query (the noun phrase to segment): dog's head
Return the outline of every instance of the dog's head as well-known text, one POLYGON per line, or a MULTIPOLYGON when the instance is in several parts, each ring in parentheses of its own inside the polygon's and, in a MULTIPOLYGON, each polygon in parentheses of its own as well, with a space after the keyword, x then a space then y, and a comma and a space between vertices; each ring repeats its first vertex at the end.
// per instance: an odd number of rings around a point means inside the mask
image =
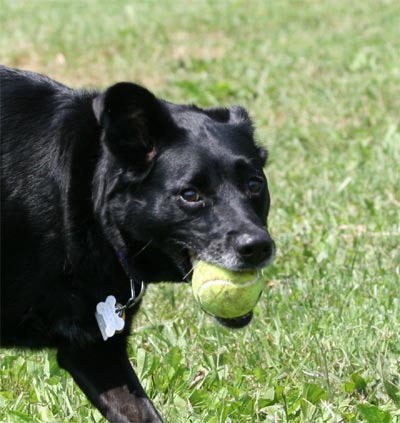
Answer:
POLYGON ((255 145, 252 123, 246 111, 242 107, 203 109, 193 106, 177 105, 160 100, 144 88, 130 83, 118 83, 93 100, 93 106, 96 117, 102 127, 103 155, 97 173, 96 206, 106 231, 115 248, 149 244, 167 256, 180 271, 182 278, 190 273, 193 256, 225 268, 238 271, 263 267, 273 259, 275 248, 266 226, 270 200, 267 182, 263 169, 267 155, 265 150, 255 145))

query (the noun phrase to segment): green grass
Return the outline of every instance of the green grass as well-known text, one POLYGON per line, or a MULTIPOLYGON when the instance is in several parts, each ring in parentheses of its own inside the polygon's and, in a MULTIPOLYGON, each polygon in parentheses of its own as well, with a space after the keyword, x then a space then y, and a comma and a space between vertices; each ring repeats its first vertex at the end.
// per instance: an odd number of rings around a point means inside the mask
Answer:
MULTIPOLYGON (((397 0, 377 1, 195 1, 171 0, 160 2, 3 0, 1 11, 0 61, 5 64, 40 71, 73 86, 106 86, 121 79, 142 82, 159 95, 176 102, 194 102, 204 106, 240 103, 248 107, 256 123, 258 140, 269 147, 271 158, 266 170, 273 199, 269 225, 280 251, 269 273, 271 282, 257 309, 253 324, 245 330, 230 332, 217 325, 196 307, 187 285, 151 286, 132 334, 129 353, 146 389, 167 422, 186 423, 325 422, 400 422, 400 169, 400 4, 397 0)), ((65 372, 56 368, 54 352, 31 352, 1 351, 0 422, 104 422, 65 372)))

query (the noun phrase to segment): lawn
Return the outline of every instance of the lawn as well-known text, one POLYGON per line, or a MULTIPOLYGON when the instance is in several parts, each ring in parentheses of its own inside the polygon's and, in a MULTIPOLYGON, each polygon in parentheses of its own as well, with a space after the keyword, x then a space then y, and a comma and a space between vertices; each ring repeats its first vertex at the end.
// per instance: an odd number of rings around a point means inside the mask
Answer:
MULTIPOLYGON (((369 1, 326 0, 234 1, 191 0, 133 1, 2 0, 1 10, 0 63, 42 72, 74 87, 89 86, 105 87, 117 81, 130 80, 144 84, 160 96, 175 102, 196 103, 202 106, 245 104, 256 122, 258 141, 269 147, 270 159, 266 168, 272 197, 269 225, 278 247, 277 259, 267 272, 269 281, 252 324, 242 331, 227 331, 198 309, 186 284, 164 284, 150 287, 131 337, 130 357, 148 392, 168 423, 345 422, 400 423, 400 37, 400 4, 397 0, 369 1)), ((57 368, 54 352, 29 353, 14 350, 0 351, 0 421, 6 423, 33 422, 104 422, 67 374, 57 368)))

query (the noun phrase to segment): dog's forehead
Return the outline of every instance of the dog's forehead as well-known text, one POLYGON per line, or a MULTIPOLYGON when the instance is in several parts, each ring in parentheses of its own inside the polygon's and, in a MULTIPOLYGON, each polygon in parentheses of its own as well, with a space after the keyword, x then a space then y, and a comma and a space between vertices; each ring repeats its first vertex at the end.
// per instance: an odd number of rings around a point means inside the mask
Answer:
POLYGON ((198 149, 203 150, 205 147, 209 149, 210 154, 214 153, 218 155, 229 153, 233 155, 250 156, 258 155, 253 136, 253 132, 250 129, 251 126, 242 122, 222 122, 214 119, 199 109, 193 108, 189 106, 181 106, 173 109, 173 118, 179 127, 184 129, 185 136, 184 142, 180 143, 182 148, 189 148, 193 153, 198 149))
POLYGON ((201 110, 194 107, 186 106, 182 106, 178 107, 174 107, 172 113, 173 118, 176 123, 182 128, 193 131, 197 131, 204 127, 217 122, 201 111, 201 110))
POLYGON ((221 123, 199 113, 195 116, 190 116, 186 114, 176 121, 183 130, 183 136, 166 145, 159 156, 156 173, 168 174, 173 178, 179 179, 183 178, 189 180, 193 177, 204 175, 212 179, 226 177, 235 173, 241 169, 261 169, 261 161, 251 133, 237 124, 221 123))
POLYGON ((229 123, 224 121, 223 123, 214 119, 208 114, 204 111, 194 106, 180 105, 176 105, 170 104, 169 107, 173 118, 176 123, 182 128, 192 131, 198 131, 206 127, 210 127, 221 128, 225 126, 229 125, 229 123))

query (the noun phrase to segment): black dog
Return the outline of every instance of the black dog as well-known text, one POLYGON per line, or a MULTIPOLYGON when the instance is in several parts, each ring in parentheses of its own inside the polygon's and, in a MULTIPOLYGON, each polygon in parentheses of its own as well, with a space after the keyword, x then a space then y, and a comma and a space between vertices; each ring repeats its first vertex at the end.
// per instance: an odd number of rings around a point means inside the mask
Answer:
MULTIPOLYGON (((1 67, 2 217, 1 344, 5 346, 36 348, 57 348, 59 365, 68 370, 90 400, 110 422, 161 423, 161 418, 146 395, 129 362, 126 347, 133 316, 137 312, 144 283, 166 280, 183 280, 192 268, 191 259, 197 257, 226 268, 239 271, 263 266, 273 258, 275 248, 265 226, 269 205, 268 186, 262 170, 267 153, 254 144, 252 124, 245 110, 241 107, 204 109, 193 106, 177 105, 158 99, 146 89, 131 83, 118 83, 104 92, 76 91, 38 74, 1 67), (112 308, 109 316, 100 306, 102 302, 112 308)), ((251 320, 251 314, 238 319, 221 320, 227 327, 242 327, 251 320)))

